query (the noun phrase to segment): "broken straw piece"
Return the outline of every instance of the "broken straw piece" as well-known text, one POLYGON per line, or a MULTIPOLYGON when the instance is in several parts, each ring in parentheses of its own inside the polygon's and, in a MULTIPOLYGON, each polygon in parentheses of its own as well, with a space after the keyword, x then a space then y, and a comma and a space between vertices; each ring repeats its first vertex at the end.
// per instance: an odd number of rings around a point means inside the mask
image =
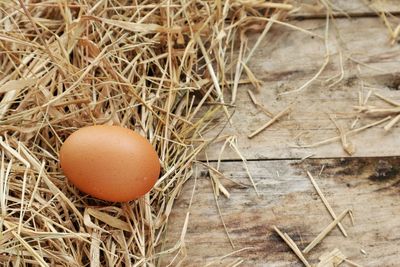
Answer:
POLYGON ((275 226, 273 226, 274 230, 284 241, 292 250, 296 255, 303 263, 306 267, 311 267, 311 266, 306 259, 303 254, 292 239, 285 233, 283 233, 275 226))
MULTIPOLYGON (((310 172, 307 171, 307 174, 311 181, 311 182, 316 190, 322 201, 333 219, 337 219, 337 217, 329 203, 323 194, 321 190, 316 182, 310 172)), ((345 237, 347 237, 348 236, 342 224, 339 221, 338 226, 339 228, 345 237)))
MULTIPOLYGON (((393 117, 389 116, 388 116, 383 119, 367 125, 361 127, 347 132, 346 135, 348 136, 353 135, 360 132, 372 127, 376 126, 391 119, 393 117)), ((314 143, 312 143, 314 144, 299 146, 303 148, 307 148, 318 147, 316 146, 327 144, 341 139, 341 137, 340 136, 336 136, 325 140, 314 143)))
POLYGON ((394 106, 399 107, 400 105, 400 103, 397 102, 387 98, 386 97, 381 95, 378 93, 374 93, 375 96, 388 103, 394 106))
POLYGON ((275 116, 263 105, 258 102, 251 90, 247 90, 249 96, 254 105, 261 110, 267 115, 270 117, 271 117, 275 116))
POLYGON ((400 121, 400 115, 399 113, 396 117, 391 120, 388 124, 384 126, 384 130, 387 131, 389 131, 396 123, 400 121))
POLYGON ((351 213, 351 209, 347 209, 344 211, 333 221, 314 239, 303 251, 305 254, 309 252, 326 237, 339 222, 344 218, 346 214, 351 213))
POLYGON ((330 252, 326 253, 325 253, 319 257, 320 262, 318 263, 317 267, 339 266, 344 260, 346 258, 345 255, 338 249, 336 248, 330 252))
POLYGON ((261 132, 265 129, 272 125, 272 124, 280 118, 287 113, 291 111, 291 105, 290 105, 276 115, 269 121, 258 129, 249 135, 248 134, 248 138, 252 138, 261 132))

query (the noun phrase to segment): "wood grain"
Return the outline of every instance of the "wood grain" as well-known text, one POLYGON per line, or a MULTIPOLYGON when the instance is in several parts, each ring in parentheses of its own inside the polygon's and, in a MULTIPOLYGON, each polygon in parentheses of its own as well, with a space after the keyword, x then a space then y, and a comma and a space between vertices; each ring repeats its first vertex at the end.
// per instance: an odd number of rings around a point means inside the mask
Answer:
MULTIPOLYGON (((370 89, 399 102, 400 98, 400 45, 390 45, 388 32, 380 20, 376 18, 357 18, 355 19, 337 19, 331 26, 329 42, 330 62, 317 80, 299 93, 281 94, 298 88, 314 76, 324 62, 325 46, 323 41, 300 32, 276 25, 267 36, 249 63, 249 67, 262 82, 261 91, 253 93, 258 101, 276 114, 292 103, 292 112, 272 125, 252 139, 247 138, 249 134, 271 119, 254 106, 247 92, 249 89, 254 90, 251 85, 243 85, 239 87, 236 107, 229 110, 235 110, 231 125, 227 125, 223 119, 217 122, 215 127, 208 135, 212 137, 219 133, 222 127, 226 126, 221 135, 237 135, 239 148, 246 159, 296 159, 312 155, 319 158, 348 156, 342 147, 340 141, 310 149, 294 147, 300 145, 307 145, 339 135, 335 125, 330 119, 330 115, 336 115, 338 123, 347 131, 358 115, 353 106, 358 105, 359 92, 364 84, 363 96, 365 97, 370 89), (342 54, 344 69, 344 76, 342 81, 331 87, 325 81, 330 78, 341 73, 340 63, 340 53, 342 54)), ((384 131, 383 124, 348 138, 355 146, 356 150, 354 156, 361 157, 386 156, 395 156, 399 154, 400 140, 400 124, 396 124, 389 132, 384 131)), ((310 30, 321 35, 324 34, 325 20, 316 19, 295 22, 296 26, 310 30)), ((360 127, 384 118, 384 116, 377 117, 362 115, 356 127, 360 127)), ((207 148, 208 159, 217 159, 222 143, 207 148)), ((367 104, 382 107, 390 107, 390 105, 371 95, 367 104)), ((228 148, 221 157, 226 160, 239 160, 238 154, 228 148)), ((258 36, 254 36, 249 42, 253 44, 258 36)))
MULTIPOLYGON (((352 209, 356 224, 352 226, 348 219, 343 220, 343 225, 346 229, 349 237, 345 238, 337 227, 305 257, 312 264, 317 264, 319 256, 336 248, 340 249, 349 259, 363 266, 398 266, 400 250, 400 222, 398 218, 400 207, 400 158, 349 158, 347 159, 314 159, 301 162, 293 160, 263 161, 250 161, 249 166, 261 195, 257 197, 241 164, 234 162, 226 162, 221 165, 221 170, 225 176, 237 183, 247 184, 248 188, 243 188, 225 179, 220 180, 231 194, 230 200, 220 195, 218 199, 222 215, 235 247, 231 247, 223 228, 217 211, 210 180, 206 170, 199 170, 192 207, 187 210, 195 180, 190 180, 176 203, 171 215, 167 236, 168 241, 167 246, 173 246, 178 239, 186 216, 186 212, 190 211, 189 224, 185 238, 187 256, 181 266, 201 266, 216 261, 212 266, 226 266, 230 263, 243 259, 243 266, 302 266, 298 259, 272 229, 273 224, 291 237, 300 249, 304 249, 332 220, 329 214, 305 173, 311 171, 325 196, 337 214, 347 209, 352 209), (220 260, 218 259, 232 251, 252 247, 220 260), (324 166, 321 176, 318 176, 322 166, 324 166), (367 255, 361 254, 361 249, 365 251, 367 255)), ((168 263, 172 256, 165 256, 164 263, 168 263)), ((182 258, 181 254, 175 263, 182 258)))
MULTIPOLYGON (((364 99, 370 89, 400 103, 400 47, 397 43, 391 44, 387 30, 381 21, 375 17, 337 19, 330 26, 329 48, 330 62, 317 80, 299 93, 281 95, 286 92, 300 87, 317 73, 324 62, 326 53, 324 42, 318 38, 277 25, 273 27, 249 63, 249 67, 262 82, 261 90, 257 92, 251 85, 243 85, 239 87, 235 110, 231 126, 222 118, 208 134, 211 139, 223 129, 221 136, 237 136, 239 150, 248 161, 248 168, 257 186, 260 196, 256 195, 239 156, 228 148, 222 155, 221 171, 227 179, 219 179, 230 194, 229 200, 222 195, 218 199, 222 217, 234 247, 230 243, 218 212, 208 171, 201 166, 195 174, 197 179, 192 179, 187 183, 175 204, 169 222, 166 246, 173 247, 180 238, 182 228, 188 211, 190 215, 183 249, 171 266, 181 261, 182 266, 230 266, 241 262, 242 266, 302 266, 301 262, 273 230, 273 224, 289 235, 302 251, 325 227, 331 223, 332 219, 307 176, 306 171, 310 171, 336 214, 351 208, 355 217, 354 227, 346 218, 341 222, 349 235, 346 239, 337 227, 305 257, 313 265, 318 263, 318 257, 337 248, 352 261, 364 266, 398 266, 400 251, 400 223, 398 217, 400 209, 400 158, 396 157, 400 154, 400 124, 395 125, 389 132, 385 132, 383 124, 348 138, 357 148, 353 159, 343 151, 340 141, 314 148, 299 148, 294 146, 311 144, 338 135, 337 128, 330 118, 333 114, 338 124, 347 131, 358 116, 357 128, 379 120, 384 116, 359 115, 353 108, 359 101, 360 89, 364 99), (247 136, 272 118, 253 104, 247 90, 252 90, 256 99, 275 115, 291 104, 292 111, 252 139, 247 136), (341 73, 340 64, 340 54, 343 60, 344 76, 342 81, 331 87, 325 80, 341 73), (188 208, 194 184, 196 184, 192 206, 188 208), (319 159, 297 160, 311 155, 319 159)), ((354 16, 370 16, 374 14, 360 1, 336 0, 334 4, 354 16)), ((307 19, 303 21, 291 21, 294 25, 324 35, 325 19, 307 19)), ((223 142, 209 147, 206 152, 208 160, 217 161, 223 142)), ((321 11, 301 9, 297 16, 307 18, 324 17, 321 11)), ((400 7, 395 1, 383 1, 382 11, 398 12, 400 7)), ((368 105, 386 108, 391 106, 372 95, 368 101, 368 105)), ((169 264, 174 255, 165 255, 161 266, 169 264)), ((248 44, 255 43, 257 36, 252 36, 248 44)), ((377 1, 368 1, 376 5, 377 1)))

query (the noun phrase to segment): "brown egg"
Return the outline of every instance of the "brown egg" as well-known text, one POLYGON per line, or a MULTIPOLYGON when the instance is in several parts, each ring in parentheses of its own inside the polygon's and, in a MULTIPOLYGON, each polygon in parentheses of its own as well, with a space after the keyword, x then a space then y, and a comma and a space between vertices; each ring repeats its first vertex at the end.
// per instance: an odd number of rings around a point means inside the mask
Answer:
POLYGON ((99 125, 81 128, 69 136, 60 149, 60 157, 61 167, 67 177, 77 188, 86 193, 97 198, 109 201, 122 202, 128 201, 136 199, 150 191, 158 178, 160 171, 160 165, 157 153, 149 142, 144 138, 132 130, 117 126, 111 126, 99 125))

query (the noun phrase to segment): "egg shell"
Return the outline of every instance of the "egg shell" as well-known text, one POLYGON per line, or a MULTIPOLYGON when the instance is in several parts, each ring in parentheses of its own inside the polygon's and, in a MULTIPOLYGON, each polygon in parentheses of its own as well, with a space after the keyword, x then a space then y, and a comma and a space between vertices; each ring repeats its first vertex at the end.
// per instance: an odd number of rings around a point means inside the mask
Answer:
POLYGON ((157 153, 147 139, 129 129, 117 126, 96 125, 82 128, 76 131, 67 138, 60 150, 60 161, 63 172, 74 185, 83 192, 100 199, 116 202, 124 202, 136 199, 150 191, 159 177, 160 169, 160 165, 157 153))

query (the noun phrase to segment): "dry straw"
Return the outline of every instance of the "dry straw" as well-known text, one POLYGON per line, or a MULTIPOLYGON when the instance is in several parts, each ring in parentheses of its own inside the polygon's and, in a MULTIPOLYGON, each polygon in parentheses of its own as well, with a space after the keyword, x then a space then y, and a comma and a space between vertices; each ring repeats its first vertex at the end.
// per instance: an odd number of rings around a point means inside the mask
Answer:
POLYGON ((180 240, 175 244, 165 243, 165 232, 174 201, 179 194, 183 185, 193 174, 192 166, 196 157, 210 142, 201 138, 210 123, 216 119, 225 120, 229 118, 224 96, 232 87, 236 91, 239 83, 247 82, 258 85, 246 64, 256 48, 248 49, 246 35, 248 31, 265 29, 262 38, 273 23, 279 23, 292 7, 284 3, 270 3, 263 1, 174 1, 118 1, 108 0, 42 1, 14 0, 0 2, 0 128, 1 134, 0 191, 0 261, 10 266, 89 266, 151 266, 162 265, 162 258, 173 258, 179 254, 185 255, 184 237, 190 217, 188 212, 180 240), (115 124, 134 129, 148 138, 158 152, 162 163, 162 174, 152 192, 139 200, 123 204, 113 204, 99 201, 79 192, 67 182, 59 167, 58 152, 65 138, 79 128, 94 124, 115 124), (242 81, 241 74, 243 69, 248 78, 242 81), (234 51, 241 47, 240 57, 234 51))

